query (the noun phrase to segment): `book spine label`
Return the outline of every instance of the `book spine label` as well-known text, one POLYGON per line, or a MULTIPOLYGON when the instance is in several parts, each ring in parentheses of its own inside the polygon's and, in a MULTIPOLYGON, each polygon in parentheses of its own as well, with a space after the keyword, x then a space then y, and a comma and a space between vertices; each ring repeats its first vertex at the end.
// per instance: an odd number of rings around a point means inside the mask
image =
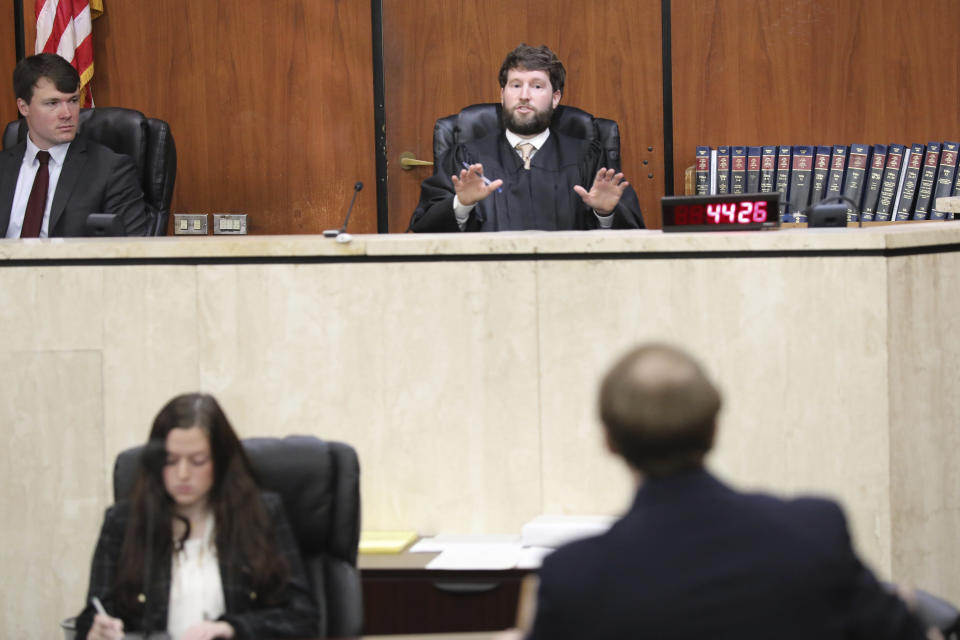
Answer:
POLYGON ((790 211, 794 222, 807 222, 806 208, 809 204, 814 160, 812 147, 798 146, 793 149, 790 191, 790 211))
POLYGON ((811 195, 810 204, 817 204, 823 199, 826 187, 830 164, 831 148, 818 145, 814 164, 811 195))
POLYGON ((728 146, 722 146, 717 148, 717 194, 726 194, 730 193, 730 151, 728 146))
POLYGON ((887 157, 875 218, 879 221, 889 221, 898 184, 904 151, 903 145, 890 145, 887 157))
POLYGON ((762 148, 760 186, 760 192, 765 193, 770 193, 774 190, 776 167, 776 148, 771 146, 762 148))
POLYGON ((745 146, 736 146, 731 148, 731 167, 730 192, 734 194, 742 194, 746 192, 746 163, 747 159, 745 146))
POLYGON ((958 143, 952 142, 944 142, 942 148, 940 162, 930 219, 945 219, 945 214, 936 208, 936 198, 942 197, 950 195, 953 187, 953 182, 957 167, 958 149, 958 143))
POLYGON ((910 219, 915 205, 916 193, 923 161, 925 148, 923 144, 914 144, 911 148, 909 159, 905 164, 905 176, 903 188, 897 205, 895 219, 897 221, 904 221, 910 219))
POLYGON ((918 186, 913 219, 918 220, 924 220, 928 218, 936 179, 936 175, 940 152, 940 144, 931 141, 928 145, 918 186))
POLYGON ((695 191, 696 195, 709 195, 710 181, 710 147, 706 146, 699 146, 696 148, 695 191))
POLYGON ((779 207, 781 219, 788 211, 789 204, 788 200, 790 163, 792 147, 788 145, 783 145, 778 148, 777 161, 776 184, 776 189, 780 194, 780 205, 779 207))
POLYGON ((843 195, 854 203, 847 203, 847 221, 858 221, 860 204, 862 197, 863 187, 867 164, 868 146, 864 144, 854 144, 849 147, 848 165, 844 182, 843 195))
POLYGON ((842 185, 844 173, 846 166, 846 161, 847 147, 844 145, 836 145, 833 149, 830 172, 829 171, 827 190, 825 197, 838 196, 841 194, 842 185))
POLYGON ((762 154, 761 147, 748 147, 747 164, 747 193, 755 193, 759 192, 760 186, 760 180, 761 162, 762 154))
POLYGON ((885 164, 887 149, 886 145, 874 145, 867 182, 866 190, 861 211, 862 220, 867 221, 873 220, 875 213, 880 191, 885 164))

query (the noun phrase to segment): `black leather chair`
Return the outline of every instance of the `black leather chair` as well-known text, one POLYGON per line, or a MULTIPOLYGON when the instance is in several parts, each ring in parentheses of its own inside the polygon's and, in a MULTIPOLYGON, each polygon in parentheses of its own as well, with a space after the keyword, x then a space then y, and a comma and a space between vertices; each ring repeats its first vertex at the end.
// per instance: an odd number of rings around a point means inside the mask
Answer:
MULTIPOLYGON (((363 618, 362 593, 357 562, 360 527, 359 466, 355 450, 348 444, 321 440, 311 436, 289 436, 285 438, 251 438, 243 440, 243 445, 262 487, 281 495, 295 536, 298 541, 320 614, 318 637, 349 637, 361 635, 363 618)), ((121 500, 128 496, 134 485, 143 446, 121 451, 116 460, 114 470, 114 500, 121 500)))
MULTIPOLYGON (((176 174, 176 148, 168 123, 162 120, 146 117, 141 111, 117 107, 100 107, 80 110, 78 133, 117 152, 131 156, 135 162, 147 205, 148 221, 148 235, 165 235, 166 231, 176 174)), ((26 120, 20 119, 7 124, 3 136, 3 149, 11 147, 25 140, 27 133, 26 120)))
MULTIPOLYGON (((452 146, 482 138, 501 129, 501 105, 497 103, 483 103, 466 107, 456 114, 438 119, 435 124, 433 141, 434 163, 434 174, 438 169, 438 159, 452 146)), ((560 132, 575 138, 591 140, 598 139, 605 153, 607 160, 606 166, 619 171, 621 167, 619 126, 615 121, 596 117, 576 107, 560 105, 554 111, 551 127, 560 132)))

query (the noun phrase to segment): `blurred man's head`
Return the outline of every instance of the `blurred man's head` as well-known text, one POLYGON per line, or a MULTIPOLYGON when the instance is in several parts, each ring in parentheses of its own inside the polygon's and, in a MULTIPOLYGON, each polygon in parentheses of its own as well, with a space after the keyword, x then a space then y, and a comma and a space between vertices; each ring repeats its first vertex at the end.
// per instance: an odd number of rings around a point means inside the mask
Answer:
POLYGON ((31 139, 38 148, 46 150, 53 146, 72 141, 76 134, 78 125, 80 77, 76 69, 62 57, 56 54, 45 53, 27 57, 20 61, 14 69, 13 80, 18 110, 26 119, 31 139))
POLYGON ((633 467, 647 476, 665 475, 702 465, 705 456, 713 444, 721 397, 698 363, 681 350, 663 344, 650 344, 635 348, 620 359, 606 375, 600 388, 599 409, 610 446, 633 467))

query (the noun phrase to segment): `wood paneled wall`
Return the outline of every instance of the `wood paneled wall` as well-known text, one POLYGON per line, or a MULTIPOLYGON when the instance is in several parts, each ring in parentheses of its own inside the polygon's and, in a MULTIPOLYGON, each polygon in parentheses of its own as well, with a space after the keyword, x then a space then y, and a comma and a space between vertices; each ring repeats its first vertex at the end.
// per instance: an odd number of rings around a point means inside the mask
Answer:
MULTIPOLYGON (((94 22, 95 61, 94 96, 98 106, 126 106, 169 121, 178 148, 178 169, 173 212, 247 212, 250 234, 313 233, 341 225, 356 180, 375 185, 373 86, 370 2, 354 0, 273 0, 269 2, 172 0, 126 0, 105 2, 105 14, 94 22)), ((351 232, 376 233, 376 201, 373 188, 360 194, 350 223, 351 232)), ((35 25, 27 19, 27 43, 33 43, 35 25)), ((26 0, 25 14, 32 15, 34 0, 26 0)))
POLYGON ((4 7, 0 8, 0 131, 10 121, 17 117, 17 112, 12 84, 12 72, 17 61, 15 43, 15 21, 12 3, 6 3, 4 7))
POLYGON ((659 0, 634 0, 628 7, 616 0, 593 0, 586 4, 579 0, 490 0, 481 4, 459 0, 383 0, 383 18, 390 231, 404 231, 419 198, 419 183, 433 172, 429 166, 406 172, 399 170, 398 158, 401 151, 412 151, 419 159, 432 160, 432 136, 435 119, 458 112, 462 107, 479 102, 499 102, 498 71, 505 55, 519 43, 550 46, 564 63, 568 75, 562 103, 579 107, 598 116, 617 120, 620 126, 624 173, 637 190, 646 218, 659 217, 659 199, 663 192, 663 140, 659 0))
MULTIPOLYGON (((313 233, 339 224, 356 179, 366 182, 350 225, 353 232, 376 231, 373 75, 370 3, 363 0, 275 0, 269 3, 222 0, 217 2, 125 0, 107 2, 106 14, 94 23, 97 74, 94 87, 97 104, 130 106, 170 121, 178 144, 179 166, 174 212, 248 212, 251 233, 313 233)), ((953 33, 960 22, 960 2, 945 0, 912 3, 901 0, 671 0, 674 185, 682 191, 684 168, 692 163, 695 145, 920 142, 960 138, 960 42, 953 33)), ((390 231, 404 230, 417 200, 419 183, 430 169, 401 172, 397 161, 402 150, 430 160, 433 121, 473 102, 498 100, 496 73, 504 53, 518 42, 549 43, 564 60, 570 77, 563 101, 620 122, 625 173, 637 189, 649 224, 657 226, 664 185, 659 0, 581 2, 573 0, 494 0, 481 4, 450 0, 383 0, 390 231)), ((16 116, 9 81, 0 82, 0 114, 5 122, 16 116)), ((12 12, 0 16, 0 34, 10 34, 8 57, 13 55, 12 12)), ((12 61, 0 57, 0 73, 9 79, 12 61)), ((34 24, 26 19, 26 42, 32 50, 34 24)), ((34 0, 24 0, 26 16, 33 16, 34 0)))
POLYGON ((954 0, 931 0, 919 3, 896 0, 753 0, 672 0, 672 38, 675 162, 675 185, 682 191, 684 167, 694 164, 695 145, 751 144, 792 144, 907 143, 960 139, 960 41, 955 34, 960 21, 960 4, 954 0))

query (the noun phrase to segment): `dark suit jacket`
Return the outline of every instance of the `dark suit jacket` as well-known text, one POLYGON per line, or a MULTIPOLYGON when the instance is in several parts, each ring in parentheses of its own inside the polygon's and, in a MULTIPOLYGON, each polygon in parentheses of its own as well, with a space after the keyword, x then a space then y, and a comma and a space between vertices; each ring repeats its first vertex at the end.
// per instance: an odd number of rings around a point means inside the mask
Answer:
POLYGON ((923 640, 924 631, 898 598, 885 592, 853 552, 842 510, 834 502, 812 498, 784 501, 766 495, 737 493, 704 471, 699 470, 644 482, 629 512, 604 535, 570 544, 547 557, 542 568, 537 612, 531 637, 537 640, 643 638, 659 640, 692 639, 770 639, 825 640, 852 638, 923 640))
MULTIPOLYGON (((265 491, 262 496, 268 517, 274 524, 274 540, 277 550, 286 560, 290 570, 290 578, 283 595, 284 606, 269 606, 258 597, 246 575, 228 567, 221 561, 220 570, 227 614, 221 617, 235 628, 236 638, 256 640, 285 637, 315 637, 318 628, 316 607, 296 542, 290 529, 280 496, 265 491)), ((86 606, 77 619, 77 640, 83 640, 88 632, 95 612, 90 602, 91 597, 98 596, 108 613, 115 615, 114 582, 130 512, 129 503, 121 502, 108 508, 93 558, 86 606)), ((171 579, 169 562, 164 566, 155 568, 156 575, 148 595, 151 602, 151 626, 153 630, 166 630, 171 579)), ((125 631, 141 631, 141 613, 135 617, 124 618, 125 631)))
MULTIPOLYGON (((127 236, 142 236, 148 233, 148 218, 142 190, 132 158, 114 152, 107 147, 79 136, 70 144, 59 178, 51 207, 48 237, 84 237, 86 218, 91 213, 112 213, 121 215, 127 236)), ((17 181, 26 146, 26 141, 0 152, 0 238, 5 234, 8 226, 17 181)))
MULTIPOLYGON (((411 220, 410 229, 419 232, 459 232, 453 211, 454 188, 451 177, 463 169, 462 163, 483 163, 485 176, 492 180, 504 179, 503 192, 494 192, 475 206, 467 222, 465 231, 540 230, 585 230, 599 227, 596 215, 572 189, 578 184, 589 190, 597 171, 604 166, 604 155, 599 142, 577 139, 552 130, 546 143, 532 158, 530 171, 524 170, 521 159, 501 131, 469 143, 454 146, 439 160, 436 173, 422 183, 420 202, 411 220)), ((632 186, 628 186, 614 212, 613 228, 644 228, 638 199, 632 186)))

